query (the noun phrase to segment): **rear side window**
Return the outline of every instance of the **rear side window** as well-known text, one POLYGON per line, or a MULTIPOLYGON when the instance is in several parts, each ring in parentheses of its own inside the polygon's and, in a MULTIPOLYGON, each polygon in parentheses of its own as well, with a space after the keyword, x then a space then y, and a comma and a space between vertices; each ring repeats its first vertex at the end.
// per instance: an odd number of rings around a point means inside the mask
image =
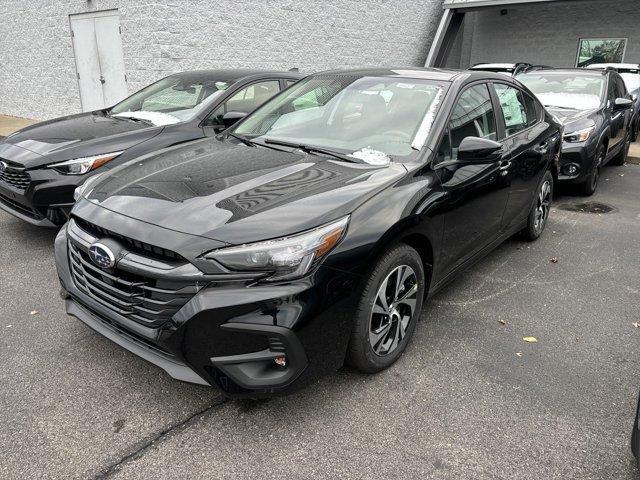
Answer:
MULTIPOLYGON (((503 84, 494 84, 495 90, 499 100, 505 124, 505 129, 506 136, 510 136, 526 128, 530 125, 527 114, 527 108, 523 92, 516 88, 503 84)), ((537 121, 534 115, 532 124, 537 121)), ((535 114, 535 106, 531 112, 535 114)))

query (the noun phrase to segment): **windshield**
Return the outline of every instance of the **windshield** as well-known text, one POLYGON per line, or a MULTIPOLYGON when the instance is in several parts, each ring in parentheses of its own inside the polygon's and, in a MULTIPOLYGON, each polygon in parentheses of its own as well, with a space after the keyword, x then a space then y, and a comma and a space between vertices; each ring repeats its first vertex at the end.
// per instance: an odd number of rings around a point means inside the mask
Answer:
POLYGON ((604 86, 604 77, 600 75, 589 76, 582 74, 555 72, 547 72, 543 73, 531 73, 518 75, 517 79, 530 89, 546 107, 555 107, 582 110, 596 109, 600 107, 604 86))
POLYGON ((178 75, 165 78, 141 90, 119 103, 111 109, 110 114, 117 117, 140 119, 156 125, 164 125, 189 120, 193 118, 203 109, 210 104, 230 86, 230 82, 199 78, 195 80, 188 77, 178 75))
POLYGON ((390 77, 360 77, 345 75, 320 75, 305 79, 265 104, 250 116, 236 128, 235 133, 250 139, 258 139, 284 142, 330 149, 366 161, 391 156, 406 156, 421 148, 430 129, 436 109, 442 96, 443 86, 433 82, 417 79, 390 77))
POLYGON ((631 93, 639 89, 640 89, 640 72, 630 73, 632 72, 621 72, 620 74, 624 81, 628 91, 631 93))

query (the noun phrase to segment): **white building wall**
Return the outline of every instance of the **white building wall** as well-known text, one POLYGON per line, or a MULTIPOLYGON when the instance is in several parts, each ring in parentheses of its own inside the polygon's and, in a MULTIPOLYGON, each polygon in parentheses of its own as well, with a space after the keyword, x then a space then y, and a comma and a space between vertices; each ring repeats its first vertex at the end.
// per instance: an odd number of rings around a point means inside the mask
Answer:
POLYGON ((81 111, 68 14, 118 8, 121 16, 123 49, 129 94, 170 73, 193 69, 235 67, 288 69, 292 67, 308 72, 340 67, 423 65, 442 12, 442 0, 254 0, 159 0, 152 2, 136 0, 1 0, 0 8, 0 113, 39 119, 45 119, 81 111))

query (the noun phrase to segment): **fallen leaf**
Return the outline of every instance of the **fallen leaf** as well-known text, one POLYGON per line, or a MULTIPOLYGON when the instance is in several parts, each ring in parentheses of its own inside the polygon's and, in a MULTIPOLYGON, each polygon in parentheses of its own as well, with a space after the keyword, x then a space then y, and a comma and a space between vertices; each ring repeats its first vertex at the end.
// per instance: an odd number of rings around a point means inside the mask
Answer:
POLYGON ((536 337, 530 336, 526 336, 528 337, 523 337, 523 339, 525 342, 532 343, 537 343, 538 341, 536 337))
POLYGON ((632 325, 637 328, 640 328, 640 322, 633 322, 632 325))
POLYGON ((5 326, 7 327, 5 328, 10 328, 14 325, 10 324, 5 326))
POLYGON ((35 315, 39 314, 39 311, 37 310, 33 310, 28 313, 31 315, 35 315))
POLYGON ((619 174, 620 177, 623 177, 625 175, 623 174, 619 174))
POLYGON ((522 357, 523 353, 522 355, 522 352, 516 352, 516 356, 521 357, 522 357))
POLYGON ((505 325, 507 324, 506 320, 502 319, 500 319, 499 322, 500 324, 505 325))
POLYGON ((550 260, 551 263, 558 263, 558 258, 556 257, 552 257, 550 260))

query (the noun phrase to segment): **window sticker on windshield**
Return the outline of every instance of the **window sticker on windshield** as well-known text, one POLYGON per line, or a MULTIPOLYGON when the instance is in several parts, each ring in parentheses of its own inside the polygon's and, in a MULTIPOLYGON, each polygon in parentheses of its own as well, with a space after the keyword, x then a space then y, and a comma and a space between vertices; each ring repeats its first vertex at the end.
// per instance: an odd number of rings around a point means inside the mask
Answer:
POLYGON ((395 87, 400 88, 411 89, 415 88, 416 85, 414 84, 400 83, 396 83, 395 87))

